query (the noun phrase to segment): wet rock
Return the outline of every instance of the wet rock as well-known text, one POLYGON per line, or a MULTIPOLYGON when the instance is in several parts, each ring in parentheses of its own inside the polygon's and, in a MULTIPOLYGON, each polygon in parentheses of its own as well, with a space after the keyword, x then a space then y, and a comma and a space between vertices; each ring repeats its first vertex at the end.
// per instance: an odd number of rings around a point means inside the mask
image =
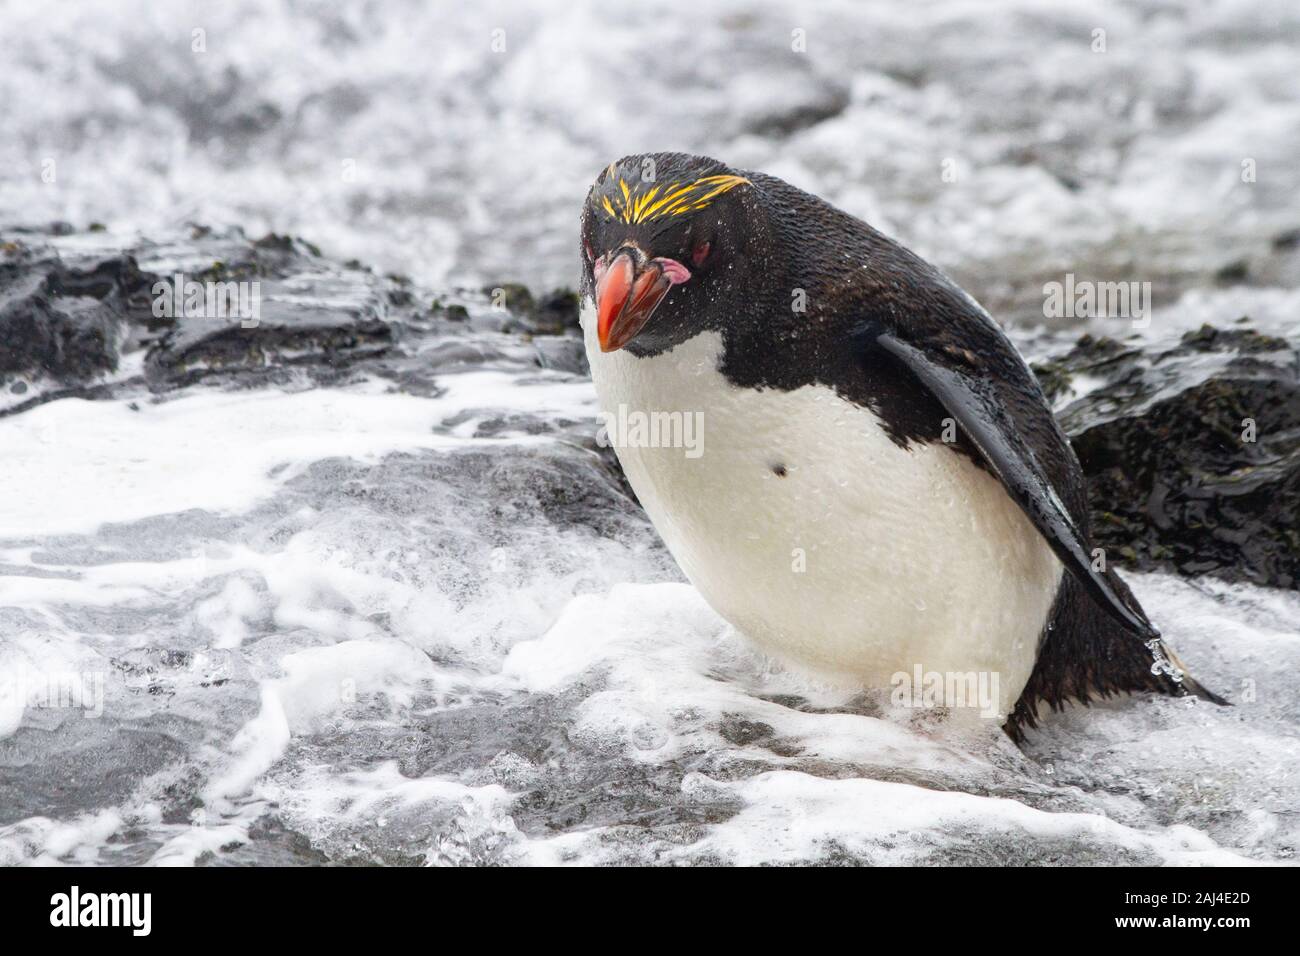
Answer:
POLYGON ((534 329, 535 334, 560 335, 579 329, 579 295, 571 289, 554 290, 542 298, 538 303, 533 315, 534 329))
POLYGON ((494 307, 503 308, 515 315, 521 317, 528 317, 537 306, 530 290, 522 284, 513 282, 507 282, 483 288, 483 292, 490 298, 494 307))
POLYGON ((118 336, 112 314, 93 300, 79 297, 53 302, 43 279, 34 275, 13 284, 0 293, 0 373, 36 372, 64 380, 83 380, 116 367, 118 336))
POLYGON ((758 112, 746 119, 745 127, 748 132, 758 136, 783 138, 831 119, 843 113, 851 103, 850 91, 837 85, 807 91, 806 98, 758 112))
POLYGON ((251 240, 238 228, 219 230, 195 224, 182 233, 123 246, 101 230, 93 232, 43 226, 0 233, 0 414, 13 414, 61 397, 106 398, 137 385, 164 392, 210 378, 242 386, 340 383, 364 368, 423 395, 440 392, 431 376, 479 367, 527 366, 580 375, 588 372, 578 328, 578 295, 567 289, 537 297, 520 283, 505 283, 483 291, 451 290, 435 298, 406 276, 379 273, 357 260, 339 263, 302 238, 273 233, 251 240), (143 374, 117 374, 128 354, 143 374))
POLYGON ((379 276, 359 264, 348 266, 323 258, 316 246, 299 238, 272 234, 250 241, 238 228, 220 233, 197 225, 187 237, 139 244, 128 253, 114 250, 110 240, 65 230, 15 231, 0 235, 0 389, 18 401, 5 403, 4 414, 17 412, 39 402, 74 394, 89 398, 112 395, 123 356, 144 352, 144 380, 154 390, 174 388, 211 375, 237 376, 249 384, 284 380, 288 370, 308 368, 319 381, 360 360, 384 354, 398 339, 398 328, 414 309, 409 279, 379 276), (33 383, 48 381, 29 395, 33 383))
POLYGON ((273 233, 269 233, 253 242, 253 247, 258 250, 268 250, 281 253, 290 258, 297 258, 305 254, 318 258, 322 256, 321 250, 314 244, 302 238, 273 233))
POLYGON ((1272 247, 1276 250, 1288 250, 1300 248, 1300 227, 1289 229, 1275 236, 1272 241, 1272 247))
POLYGON ((433 300, 430 309, 431 316, 453 322, 467 322, 470 317, 468 310, 463 304, 445 302, 440 298, 433 300))
POLYGON ((241 857, 259 865, 275 866, 296 865, 322 865, 329 862, 329 858, 315 847, 307 836, 288 827, 279 816, 272 813, 259 818, 249 829, 248 835, 251 846, 247 848, 241 847, 241 857))
POLYGON ((440 371, 456 370, 479 366, 489 363, 503 361, 507 358, 503 351, 487 343, 469 340, 452 340, 439 343, 421 354, 422 364, 429 369, 440 371))
POLYGON ((578 375, 588 376, 590 369, 582 339, 572 336, 564 337, 546 337, 536 339, 534 343, 537 349, 538 363, 542 368, 567 372, 578 375))
POLYGON ((728 742, 738 746, 746 746, 768 740, 776 734, 772 726, 766 723, 750 720, 740 715, 728 713, 719 729, 720 736, 728 742))
POLYGON ((570 289, 557 289, 546 294, 539 299, 535 299, 530 290, 518 283, 506 283, 482 290, 489 296, 493 307, 506 310, 513 320, 505 325, 505 331, 521 332, 533 335, 558 336, 577 331, 579 327, 579 294, 570 289))
POLYGON ((1246 281, 1250 275, 1249 262, 1238 260, 1226 264, 1218 269, 1215 274, 1215 281, 1221 285, 1231 285, 1246 281))
POLYGON ((0 740, 0 827, 31 816, 56 816, 121 802, 147 777, 179 758, 198 738, 202 729, 164 714, 125 723, 106 716, 95 718, 76 711, 33 710, 17 733, 0 740), (30 758, 38 753, 43 757, 38 763, 30 758))
POLYGON ((117 368, 120 347, 129 335, 128 323, 143 323, 148 315, 143 295, 153 277, 141 271, 133 257, 124 254, 107 258, 88 269, 73 268, 50 249, 12 240, 0 242, 0 382, 17 385, 19 376, 33 378, 47 377, 61 383, 83 382, 117 368))
POLYGON ((387 290, 383 282, 367 272, 319 267, 309 274, 247 281, 243 287, 251 308, 216 310, 225 314, 181 314, 172 330, 147 356, 146 375, 153 384, 181 384, 209 374, 271 369, 294 365, 338 367, 367 356, 380 354, 395 342, 396 332, 388 317, 387 290))
POLYGON ((1101 381, 1058 413, 1088 477, 1097 542, 1128 565, 1144 570, 1160 568, 1289 588, 1300 588, 1300 357, 1291 342, 1243 328, 1224 330, 1205 325, 1172 346, 1145 352, 1109 339, 1084 337, 1069 354, 1035 367, 1049 393, 1064 394, 1071 382, 1101 381))
POLYGON ((387 293, 389 304, 400 307, 409 307, 414 305, 415 301, 411 280, 405 276, 390 273, 387 277, 391 285, 387 293))

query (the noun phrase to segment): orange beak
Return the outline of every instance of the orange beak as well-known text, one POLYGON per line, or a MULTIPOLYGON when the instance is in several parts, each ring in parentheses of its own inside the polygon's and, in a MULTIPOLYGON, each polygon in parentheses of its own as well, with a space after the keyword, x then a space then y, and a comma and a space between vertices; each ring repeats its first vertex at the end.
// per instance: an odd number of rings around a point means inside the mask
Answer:
POLYGON ((605 270, 596 284, 597 332, 602 352, 611 352, 622 348, 639 333, 660 303, 673 283, 665 273, 663 264, 652 260, 639 270, 629 252, 620 252, 605 270))

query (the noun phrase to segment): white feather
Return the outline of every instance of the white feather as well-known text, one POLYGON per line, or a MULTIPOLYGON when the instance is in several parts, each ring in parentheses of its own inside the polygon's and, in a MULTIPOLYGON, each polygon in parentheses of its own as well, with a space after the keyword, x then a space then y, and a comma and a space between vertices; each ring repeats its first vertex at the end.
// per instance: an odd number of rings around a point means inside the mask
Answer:
POLYGON ((842 399, 827 387, 806 386, 790 392, 735 388, 717 370, 721 336, 706 332, 659 356, 639 359, 624 350, 603 354, 595 341, 593 312, 588 304, 582 313, 588 354, 601 406, 611 416, 623 411, 699 413, 702 430, 698 458, 679 447, 616 447, 621 463, 643 506, 683 571, 718 613, 765 650, 831 679, 888 689, 895 674, 925 671, 998 674, 999 712, 1008 713, 1029 678, 1063 568, 1046 543, 993 477, 941 443, 903 449, 890 440, 873 413, 842 399))

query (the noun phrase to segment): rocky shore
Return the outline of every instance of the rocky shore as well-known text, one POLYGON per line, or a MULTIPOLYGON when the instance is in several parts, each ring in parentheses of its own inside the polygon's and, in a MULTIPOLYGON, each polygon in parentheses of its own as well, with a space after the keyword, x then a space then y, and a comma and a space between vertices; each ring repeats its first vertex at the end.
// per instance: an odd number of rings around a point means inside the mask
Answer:
MULTIPOLYGON (((188 237, 112 248, 95 231, 79 234, 65 228, 0 231, 0 416, 16 415, 59 397, 107 398, 130 393, 152 401, 200 384, 225 388, 328 385, 373 374, 412 394, 433 394, 440 371, 527 365, 585 375, 575 292, 561 289, 538 295, 516 282, 473 290, 423 291, 402 276, 378 274, 361 263, 331 261, 305 240, 272 235, 256 239, 196 227, 188 237), (156 288, 180 279, 208 282, 258 282, 261 306, 255 325, 239 316, 158 315, 156 288)), ((1227 315, 1170 345, 1095 336, 1054 336, 1044 353, 1029 356, 1088 474, 1098 541, 1124 566, 1296 589, 1300 583, 1300 333, 1289 339, 1253 331, 1250 317, 1227 315)), ((543 430, 576 425, 538 420, 529 427, 543 430)), ((605 454, 599 480, 606 481, 616 459, 605 454)))

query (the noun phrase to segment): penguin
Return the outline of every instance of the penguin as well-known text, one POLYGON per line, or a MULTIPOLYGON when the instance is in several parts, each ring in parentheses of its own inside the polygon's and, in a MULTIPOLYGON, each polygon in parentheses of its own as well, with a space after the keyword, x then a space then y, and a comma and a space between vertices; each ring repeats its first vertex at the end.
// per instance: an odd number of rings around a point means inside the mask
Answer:
POLYGON ((861 220, 768 174, 734 169, 712 158, 678 153, 626 156, 603 169, 589 190, 581 215, 583 336, 605 428, 632 489, 684 574, 719 614, 761 649, 816 675, 878 689, 897 686, 898 674, 994 674, 996 718, 1017 743, 1049 708, 1143 690, 1226 703, 1190 677, 1090 536, 1085 477, 1028 365, 988 313, 942 272, 861 220))

